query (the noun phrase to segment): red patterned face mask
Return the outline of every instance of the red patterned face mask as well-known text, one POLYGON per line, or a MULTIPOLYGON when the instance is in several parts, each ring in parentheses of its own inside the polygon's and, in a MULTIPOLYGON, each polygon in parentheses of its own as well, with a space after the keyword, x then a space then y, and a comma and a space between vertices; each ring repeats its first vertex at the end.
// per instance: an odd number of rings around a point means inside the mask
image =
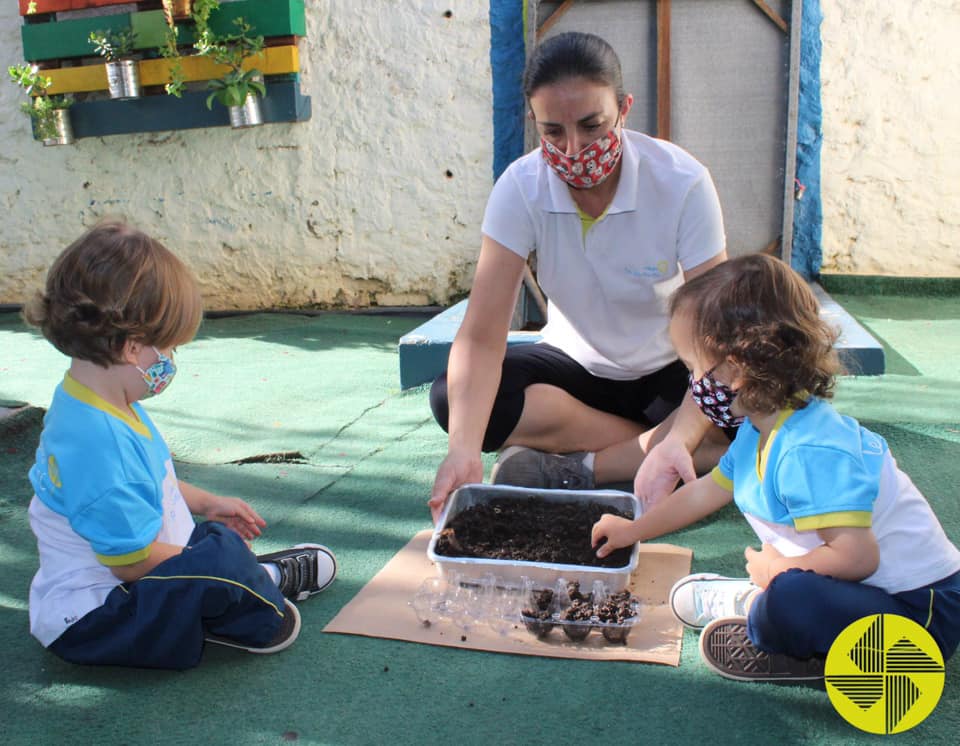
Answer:
POLYGON ((545 139, 541 138, 542 155, 547 164, 568 184, 573 188, 586 189, 599 185, 612 173, 619 161, 622 153, 622 142, 615 129, 611 129, 608 133, 573 155, 568 156, 545 139))

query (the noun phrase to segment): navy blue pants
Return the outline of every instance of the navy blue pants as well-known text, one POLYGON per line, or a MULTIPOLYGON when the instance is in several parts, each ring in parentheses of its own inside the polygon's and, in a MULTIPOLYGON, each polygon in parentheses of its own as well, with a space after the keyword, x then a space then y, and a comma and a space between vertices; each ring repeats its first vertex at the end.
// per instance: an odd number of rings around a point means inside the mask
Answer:
POLYGON ((189 544, 180 555, 165 560, 136 582, 121 584, 110 593, 102 606, 90 612, 71 626, 49 646, 50 650, 65 660, 76 663, 174 669, 185 669, 198 665, 207 634, 229 638, 246 645, 263 646, 275 636, 283 616, 285 601, 278 588, 237 533, 216 521, 199 524, 191 536, 189 544))
POLYGON ((894 594, 876 587, 857 582, 841 580, 804 570, 792 569, 776 576, 765 591, 756 597, 750 609, 747 630, 750 640, 761 649, 771 653, 781 653, 803 659, 826 656, 834 640, 848 625, 861 618, 878 614, 895 614, 909 618, 924 627, 936 641, 946 661, 960 644, 960 572, 929 586, 894 594))

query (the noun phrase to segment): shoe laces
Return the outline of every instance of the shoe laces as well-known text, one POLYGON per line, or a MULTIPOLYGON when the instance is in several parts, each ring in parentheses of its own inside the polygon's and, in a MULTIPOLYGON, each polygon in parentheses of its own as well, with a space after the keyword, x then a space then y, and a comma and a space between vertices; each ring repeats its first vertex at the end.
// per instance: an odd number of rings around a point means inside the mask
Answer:
POLYGON ((729 616, 746 616, 746 601, 756 588, 752 585, 746 586, 738 586, 736 591, 727 588, 709 585, 699 590, 695 597, 698 616, 713 619, 729 616))
POLYGON ((567 489, 578 489, 592 487, 591 473, 582 462, 582 455, 575 456, 555 455, 549 460, 547 468, 551 477, 551 482, 567 489))
POLYGON ((310 589, 315 582, 315 568, 312 559, 308 553, 300 553, 291 557, 285 557, 276 561, 282 575, 281 592, 286 595, 291 593, 295 594, 310 589))

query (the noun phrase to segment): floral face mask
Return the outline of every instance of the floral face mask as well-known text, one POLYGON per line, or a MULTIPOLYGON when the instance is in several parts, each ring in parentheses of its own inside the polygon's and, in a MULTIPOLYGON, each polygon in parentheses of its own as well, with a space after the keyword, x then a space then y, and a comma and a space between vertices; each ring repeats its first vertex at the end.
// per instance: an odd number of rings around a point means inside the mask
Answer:
POLYGON ((727 385, 716 381, 711 370, 704 373, 701 378, 694 380, 691 373, 690 380, 690 386, 693 400, 708 419, 716 425, 723 428, 736 427, 743 423, 745 417, 732 415, 729 409, 737 394, 727 385))
POLYGON ((613 172, 622 155, 622 142, 615 128, 572 156, 568 156, 545 139, 541 138, 542 155, 547 164, 570 186, 579 189, 587 189, 599 185, 613 172))
POLYGON ((145 370, 137 366, 137 370, 140 372, 147 387, 147 398, 158 394, 165 390, 172 381, 177 371, 177 367, 172 358, 168 357, 153 347, 159 359, 145 370))

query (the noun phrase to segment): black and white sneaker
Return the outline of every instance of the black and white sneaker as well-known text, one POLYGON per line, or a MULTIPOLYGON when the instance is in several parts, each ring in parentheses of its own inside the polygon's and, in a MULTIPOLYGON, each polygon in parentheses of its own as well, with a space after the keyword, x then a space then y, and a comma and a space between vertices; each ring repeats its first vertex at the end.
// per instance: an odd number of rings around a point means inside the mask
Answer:
POLYGON ((211 635, 205 637, 206 642, 238 649, 257 654, 270 654, 279 652, 291 646, 298 637, 301 627, 301 618, 298 610, 288 599, 285 603, 284 612, 281 624, 273 638, 263 646, 247 645, 228 638, 211 635))
POLYGON ((323 545, 306 543, 297 545, 289 549, 258 556, 257 560, 261 563, 274 563, 279 569, 281 578, 279 586, 280 591, 286 598, 296 601, 301 601, 327 588, 333 581, 337 572, 337 565, 335 557, 331 551, 323 545))

